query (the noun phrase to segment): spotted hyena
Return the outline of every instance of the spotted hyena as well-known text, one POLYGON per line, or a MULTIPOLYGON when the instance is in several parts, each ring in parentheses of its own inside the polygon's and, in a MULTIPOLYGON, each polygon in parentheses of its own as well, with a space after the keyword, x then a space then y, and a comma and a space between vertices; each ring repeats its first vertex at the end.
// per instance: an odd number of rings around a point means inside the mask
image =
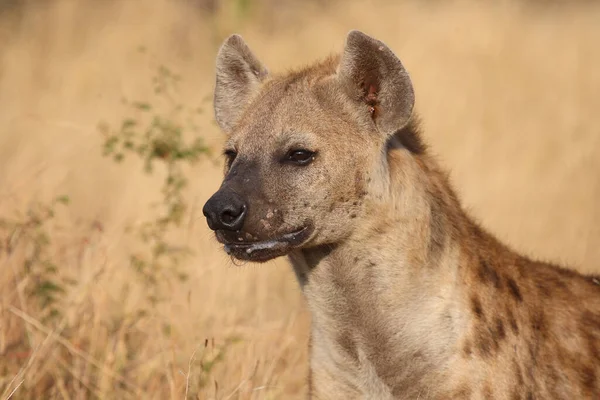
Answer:
POLYGON ((442 170, 428 152, 420 136, 413 110, 414 93, 410 78, 399 59, 385 44, 355 30, 348 35, 342 54, 300 70, 279 75, 268 72, 237 34, 227 39, 218 53, 215 99, 215 118, 229 138, 225 147, 226 169, 223 184, 205 205, 203 214, 227 253, 238 259, 262 262, 284 255, 289 256, 312 315, 309 392, 314 399, 600 399, 600 280, 519 255, 482 228, 465 212, 442 170))

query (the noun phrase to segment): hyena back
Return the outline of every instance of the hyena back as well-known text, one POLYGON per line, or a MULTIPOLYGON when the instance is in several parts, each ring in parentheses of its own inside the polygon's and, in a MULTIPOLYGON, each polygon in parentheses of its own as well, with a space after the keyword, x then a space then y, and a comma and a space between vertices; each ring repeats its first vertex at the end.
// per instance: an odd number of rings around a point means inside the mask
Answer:
POLYGON ((414 94, 410 78, 398 58, 383 43, 355 30, 348 35, 342 56, 330 58, 304 69, 280 75, 269 73, 237 34, 226 40, 218 53, 215 104, 216 120, 228 136, 225 152, 227 163, 224 182, 203 208, 209 225, 229 254, 238 259, 261 262, 285 255, 289 256, 312 315, 309 390, 313 399, 576 399, 600 397, 600 280, 552 265, 533 261, 512 251, 475 223, 463 210, 446 177, 429 154, 419 134, 413 110, 414 94))

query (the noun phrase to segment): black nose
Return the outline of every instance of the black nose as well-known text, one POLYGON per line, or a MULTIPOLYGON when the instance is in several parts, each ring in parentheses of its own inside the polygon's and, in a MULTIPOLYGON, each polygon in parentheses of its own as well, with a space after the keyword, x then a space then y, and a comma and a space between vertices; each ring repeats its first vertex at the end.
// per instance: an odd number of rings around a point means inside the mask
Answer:
POLYGON ((243 199, 233 191, 221 189, 212 196, 206 203, 203 208, 203 213, 207 220, 208 226, 213 230, 220 230, 237 231, 242 229, 246 213, 247 207, 243 199))

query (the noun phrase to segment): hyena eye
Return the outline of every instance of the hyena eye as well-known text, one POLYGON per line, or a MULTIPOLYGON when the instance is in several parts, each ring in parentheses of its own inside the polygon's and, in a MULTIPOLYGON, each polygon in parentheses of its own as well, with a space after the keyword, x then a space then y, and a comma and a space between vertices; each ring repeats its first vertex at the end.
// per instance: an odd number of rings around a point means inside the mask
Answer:
POLYGON ((237 152, 234 150, 232 149, 228 149, 224 151, 224 154, 226 158, 226 162, 228 169, 232 165, 237 155, 237 152))
POLYGON ((315 157, 315 152, 303 149, 293 149, 288 152, 285 158, 285 162, 292 163, 299 165, 306 165, 313 161, 315 157))

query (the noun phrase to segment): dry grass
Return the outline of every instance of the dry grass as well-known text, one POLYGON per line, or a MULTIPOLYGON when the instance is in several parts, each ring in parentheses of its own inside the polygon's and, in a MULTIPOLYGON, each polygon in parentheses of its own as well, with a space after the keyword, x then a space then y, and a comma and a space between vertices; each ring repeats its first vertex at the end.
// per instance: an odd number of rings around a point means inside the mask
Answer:
MULTIPOLYGON (((277 11, 265 9, 248 19, 236 18, 231 6, 210 19, 185 2, 165 1, 62 1, 29 6, 18 24, 8 15, 0 18, 0 217, 67 193, 72 200, 48 227, 52 234, 49 252, 64 273, 77 281, 65 296, 61 317, 51 325, 43 322, 38 309, 22 297, 26 279, 19 270, 28 250, 0 255, 0 394, 17 398, 213 398, 224 399, 301 398, 305 391, 308 316, 294 278, 284 259, 259 266, 234 266, 211 237, 199 209, 219 184, 221 169, 209 160, 189 171, 193 182, 188 192, 192 213, 176 239, 192 247, 196 254, 183 265, 191 277, 186 283, 163 282, 170 297, 154 309, 145 303, 144 288, 126 260, 135 242, 123 232, 126 226, 151 216, 150 202, 157 199, 160 177, 146 177, 135 160, 119 166, 101 157, 102 138, 95 128, 100 120, 119 121, 124 112, 120 98, 141 99, 149 97, 153 66, 163 63, 181 72, 184 82, 180 95, 185 104, 211 106, 203 100, 212 88, 215 45, 232 30, 240 31, 270 68, 281 70, 340 50, 347 30, 357 27, 385 41, 400 55, 413 77, 428 140, 448 168, 466 204, 484 224, 515 247, 537 257, 565 262, 582 271, 600 271, 600 118, 596 112, 600 107, 600 6, 588 3, 541 9, 508 2, 350 2, 326 8, 291 5, 277 11), (232 336, 240 339, 226 346, 226 354, 207 375, 201 371, 232 336), (147 316, 135 316, 139 309, 151 309, 147 316), (145 45, 146 55, 135 50, 145 45)), ((217 149, 222 140, 208 111, 200 122, 206 141, 217 149)))

